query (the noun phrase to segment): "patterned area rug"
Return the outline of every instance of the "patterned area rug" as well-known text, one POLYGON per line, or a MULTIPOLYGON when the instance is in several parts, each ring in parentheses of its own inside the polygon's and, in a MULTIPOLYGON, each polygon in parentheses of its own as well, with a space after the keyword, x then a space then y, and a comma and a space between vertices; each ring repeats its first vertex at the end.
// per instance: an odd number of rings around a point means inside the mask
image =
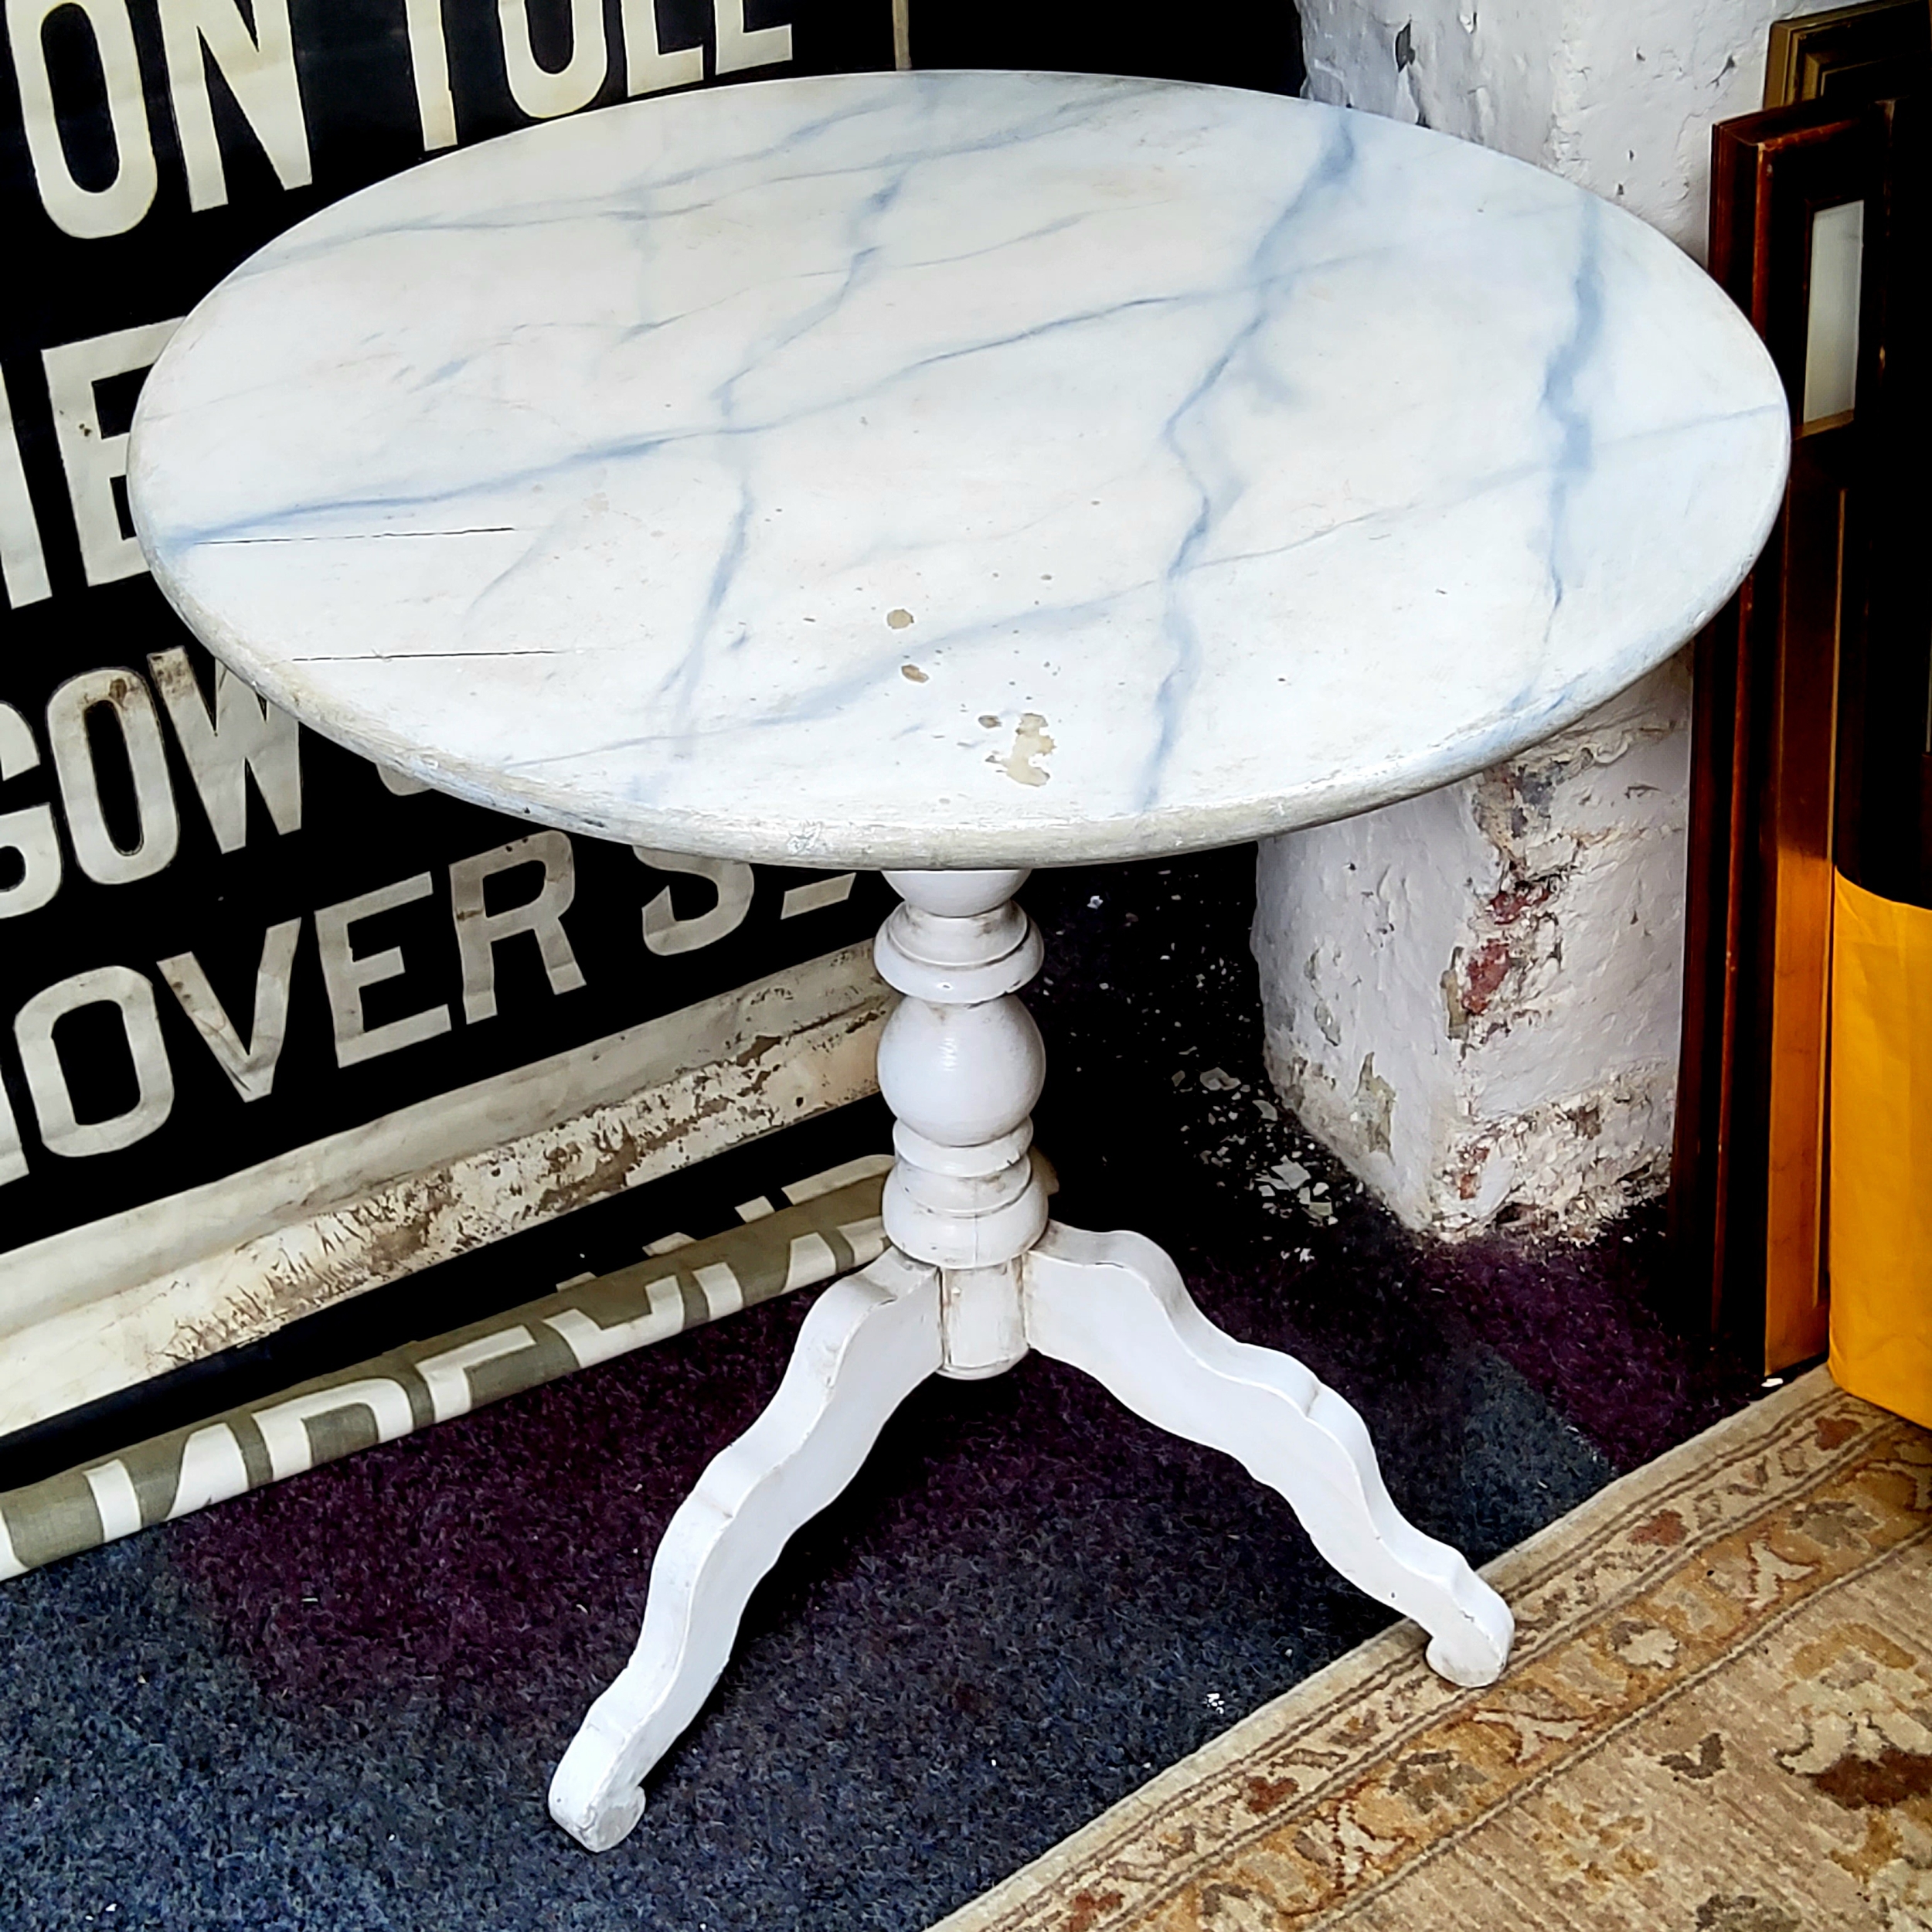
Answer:
POLYGON ((1488 1567, 1519 1618, 1518 1650, 1503 1680, 1484 1691, 1458 1692, 1427 1671, 1413 1626, 1398 1625, 1304 1682, 935 1928, 935 1932, 1252 1932, 1347 1924, 1366 1932, 1525 1927, 1764 1932, 1932 1928, 1932 1435, 1840 1392, 1821 1369, 1619 1481, 1488 1567))

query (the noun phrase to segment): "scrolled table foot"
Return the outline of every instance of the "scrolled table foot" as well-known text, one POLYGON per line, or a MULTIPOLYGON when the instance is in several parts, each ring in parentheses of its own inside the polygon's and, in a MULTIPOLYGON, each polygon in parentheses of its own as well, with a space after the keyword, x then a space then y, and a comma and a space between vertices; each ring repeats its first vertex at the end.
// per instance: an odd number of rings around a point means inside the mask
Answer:
POLYGON ((1506 1661, 1515 1630, 1510 1611, 1456 1550, 1418 1532, 1398 1512, 1383 1484, 1367 1430, 1353 1408, 1292 1356, 1236 1341, 1213 1325, 1194 1304, 1172 1260, 1153 1243, 1133 1233, 1088 1233, 1053 1223, 1023 1261, 1026 1335, 1033 1348, 1090 1372, 1127 1406, 1168 1432, 1224 1451, 1290 1502, 1321 1556, 1365 1592, 1408 1615, 1430 1634, 1427 1662, 1449 1681, 1470 1687, 1495 1681, 1506 1661))
MULTIPOLYGON (((1505 1623, 1499 1636, 1494 1616, 1480 1618, 1472 1614, 1463 1626, 1432 1636, 1423 1654, 1430 1668, 1447 1682, 1464 1688, 1481 1688, 1498 1680, 1507 1662, 1514 1632, 1513 1621, 1503 1605, 1505 1623)), ((1488 1588, 1470 1573, 1481 1590, 1488 1588)))
MULTIPOLYGON (((580 1731, 554 1776, 548 1798, 551 1817, 584 1848, 594 1852, 609 1850, 621 1842, 641 1820, 647 1805, 642 1786, 615 1787, 585 1746, 589 1731, 580 1731)), ((599 1739, 604 1749, 594 1754, 607 1760, 616 1756, 616 1740, 599 1739)))
POLYGON ((867 1268, 828 1287, 805 1319, 780 1389, 755 1424, 715 1458, 668 1526, 652 1566, 642 1629, 630 1662, 594 1706, 555 1772, 548 1799, 552 1818, 587 1849, 609 1850, 634 1828, 644 1811, 643 1778, 696 1716, 727 1661, 747 1601, 794 1531, 835 1498, 855 1475, 886 1420, 908 1393, 942 1365, 939 1273, 890 1250, 867 1268))

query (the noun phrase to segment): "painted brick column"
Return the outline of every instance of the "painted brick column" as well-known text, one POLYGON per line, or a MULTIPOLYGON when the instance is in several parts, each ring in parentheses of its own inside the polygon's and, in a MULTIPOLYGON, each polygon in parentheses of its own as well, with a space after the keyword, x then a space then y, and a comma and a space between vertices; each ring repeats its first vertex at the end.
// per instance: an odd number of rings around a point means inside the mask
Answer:
MULTIPOLYGON (((1470 781, 1338 825, 1262 842, 1253 946, 1260 968, 1270 1071, 1306 1124, 1413 1228, 1455 1237, 1507 1220, 1581 1238, 1667 1179, 1681 1007, 1689 718, 1688 658, 1679 657, 1561 738, 1470 781)), ((1705 253, 1710 126, 1759 104, 1768 23, 1814 8, 1777 0, 1299 0, 1309 97, 1426 124, 1547 168, 1646 219, 1700 260, 1705 253)))

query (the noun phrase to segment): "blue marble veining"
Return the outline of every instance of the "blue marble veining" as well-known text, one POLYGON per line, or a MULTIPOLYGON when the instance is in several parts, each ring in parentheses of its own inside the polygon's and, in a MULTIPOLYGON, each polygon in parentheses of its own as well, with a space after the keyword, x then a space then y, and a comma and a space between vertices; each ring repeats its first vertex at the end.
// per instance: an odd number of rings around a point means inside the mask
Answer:
MULTIPOLYGON (((1259 332, 1296 269, 1291 244, 1304 214, 1325 192, 1341 192, 1352 177, 1355 148, 1348 119, 1334 115, 1321 151, 1286 206, 1260 238, 1249 267, 1253 298, 1249 315, 1163 427, 1161 438, 1199 495, 1199 507, 1166 568, 1163 621, 1174 648, 1175 662, 1155 693, 1158 731, 1137 794, 1141 808, 1151 811, 1162 802, 1168 757, 1179 735, 1199 667, 1201 641, 1195 630, 1186 584, 1195 562, 1228 502, 1239 496, 1244 481, 1238 471, 1209 479, 1203 470, 1216 454, 1211 436, 1199 464, 1189 457, 1181 434, 1259 332)), ((1287 400, 1287 385, 1264 365, 1251 376, 1273 400, 1287 400)))
POLYGON ((1587 201, 1579 224, 1578 260, 1573 277, 1574 311, 1572 328, 1551 357, 1543 387, 1543 404, 1557 427, 1560 440, 1551 463, 1549 563, 1552 622, 1565 594, 1563 553, 1567 531, 1567 510, 1572 485, 1590 474, 1594 457, 1593 427, 1589 414, 1577 402, 1577 381, 1597 349, 1604 317, 1599 238, 1603 204, 1587 201))
POLYGON ((1428 131, 1280 98, 1165 83, 1062 76, 920 73, 794 80, 658 99, 556 122, 439 159, 335 205, 262 250, 196 309, 148 380, 130 444, 130 500, 155 575, 192 628, 241 674, 328 735, 481 803, 657 848, 828 865, 1049 863, 1202 847, 1359 810, 1456 777, 1563 726, 1667 655, 1723 601, 1757 553, 1780 495, 1789 434, 1784 396, 1761 346, 1702 272, 1642 224, 1553 177, 1428 131))

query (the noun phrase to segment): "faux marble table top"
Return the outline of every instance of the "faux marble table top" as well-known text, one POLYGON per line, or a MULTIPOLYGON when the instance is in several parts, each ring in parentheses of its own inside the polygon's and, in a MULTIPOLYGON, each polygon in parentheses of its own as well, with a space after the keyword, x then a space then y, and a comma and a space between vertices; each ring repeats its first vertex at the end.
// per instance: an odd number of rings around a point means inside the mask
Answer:
POLYGON ((1430 131, 1296 100, 1189 85, 1055 75, 933 73, 788 80, 644 101, 539 126, 428 163, 332 206, 264 249, 198 307, 148 379, 131 445, 130 500, 154 575, 192 628, 238 672, 324 733, 472 800, 587 832, 696 854, 829 866, 1046 864, 1198 849, 1349 814, 1475 770, 1570 723, 1668 655, 1722 604, 1756 555, 1776 509, 1789 444, 1786 401, 1757 338, 1703 273, 1639 221, 1548 174, 1430 131))

